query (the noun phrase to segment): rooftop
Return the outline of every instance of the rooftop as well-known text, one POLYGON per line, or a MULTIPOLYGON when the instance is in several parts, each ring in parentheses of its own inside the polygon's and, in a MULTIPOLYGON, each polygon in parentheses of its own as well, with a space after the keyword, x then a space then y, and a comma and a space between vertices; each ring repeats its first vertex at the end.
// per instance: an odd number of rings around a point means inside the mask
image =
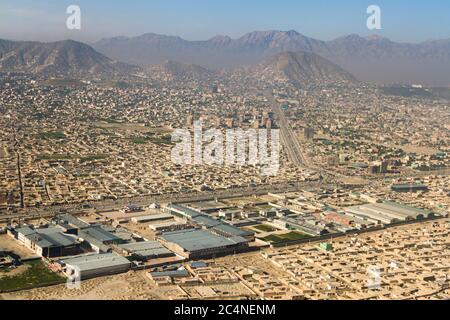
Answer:
MULTIPOLYGON (((103 229, 102 227, 98 226, 94 226, 81 230, 79 235, 83 238, 85 237, 90 238, 92 238, 103 243, 111 241, 116 241, 120 240, 120 238, 110 232, 103 229)), ((87 240, 89 239, 84 239, 87 240)))
POLYGON ((239 237, 234 239, 229 239, 212 233, 206 230, 194 229, 164 233, 161 237, 162 239, 169 242, 175 243, 181 247, 186 251, 194 251, 205 250, 213 248, 233 246, 238 244, 247 242, 247 240, 239 237))
POLYGON ((105 254, 95 254, 79 256, 65 259, 58 260, 62 263, 68 266, 74 266, 78 267, 82 271, 91 270, 101 268, 117 266, 126 265, 126 264, 131 265, 129 260, 117 254, 113 253, 107 253, 105 254))
POLYGON ((133 254, 144 257, 149 257, 153 256, 155 257, 171 255, 174 254, 169 250, 156 241, 146 241, 144 242, 139 242, 124 244, 119 245, 120 248, 126 251, 131 254, 133 254))

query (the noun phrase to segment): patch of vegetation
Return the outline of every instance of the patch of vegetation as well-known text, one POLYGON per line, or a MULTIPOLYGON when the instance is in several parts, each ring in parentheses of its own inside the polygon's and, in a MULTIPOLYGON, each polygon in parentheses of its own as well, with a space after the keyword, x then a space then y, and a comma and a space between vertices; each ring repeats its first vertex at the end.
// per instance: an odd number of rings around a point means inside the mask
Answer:
POLYGON ((311 236, 302 233, 296 232, 291 232, 286 234, 280 235, 272 235, 262 238, 264 240, 273 243, 281 243, 293 241, 310 238, 311 236))
POLYGON ((37 160, 54 161, 72 160, 76 158, 75 156, 69 155, 53 154, 51 155, 45 154, 43 155, 39 155, 37 158, 37 160))
POLYGON ((139 144, 146 144, 150 142, 151 143, 159 145, 171 145, 175 144, 171 141, 171 137, 170 135, 166 135, 161 137, 158 137, 154 135, 149 135, 145 137, 133 137, 129 139, 132 143, 139 144))
POLYGON ((28 269, 22 273, 18 275, 12 276, 7 276, 0 278, 0 292, 5 291, 11 291, 16 290, 27 289, 44 285, 48 285, 62 283, 66 280, 63 277, 55 273, 48 269, 46 265, 42 261, 39 260, 26 263, 28 269))
POLYGON ((38 136, 40 139, 49 140, 61 140, 66 138, 66 136, 64 133, 64 132, 59 131, 56 131, 52 132, 43 132, 38 134, 38 136))
POLYGON ((129 139, 132 143, 137 144, 146 144, 150 141, 152 140, 148 137, 134 137, 129 139))
POLYGON ((155 144, 162 145, 173 145, 173 142, 171 140, 171 135, 165 135, 165 136, 158 138, 160 137, 155 137, 151 138, 151 142, 155 144))

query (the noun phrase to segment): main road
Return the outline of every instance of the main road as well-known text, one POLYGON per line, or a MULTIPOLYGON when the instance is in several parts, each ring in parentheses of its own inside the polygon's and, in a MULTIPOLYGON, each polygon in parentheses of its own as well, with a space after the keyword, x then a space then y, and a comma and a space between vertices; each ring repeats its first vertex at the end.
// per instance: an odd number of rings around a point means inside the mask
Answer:
POLYGON ((300 168, 308 168, 306 160, 304 156, 299 142, 296 135, 284 113, 280 106, 273 96, 272 92, 266 91, 265 95, 268 100, 272 105, 272 109, 275 115, 281 134, 281 141, 287 153, 289 160, 296 166, 300 168))

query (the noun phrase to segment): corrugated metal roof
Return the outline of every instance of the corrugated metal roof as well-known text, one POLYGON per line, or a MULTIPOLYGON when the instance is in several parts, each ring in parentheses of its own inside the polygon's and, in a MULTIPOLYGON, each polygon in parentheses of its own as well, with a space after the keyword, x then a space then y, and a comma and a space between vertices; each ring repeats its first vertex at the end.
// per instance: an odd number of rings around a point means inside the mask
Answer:
POLYGON ((60 233, 56 233, 44 234, 38 233, 32 236, 36 236, 36 245, 37 245, 42 248, 47 247, 67 247, 73 245, 77 243, 76 237, 71 237, 71 236, 60 233))
POLYGON ((80 230, 79 234, 81 238, 83 238, 87 236, 95 239, 100 242, 104 243, 110 241, 115 241, 120 240, 120 238, 110 232, 105 230, 99 226, 95 226, 80 230))
POLYGON ((23 234, 25 236, 30 235, 35 233, 36 231, 27 226, 25 227, 23 227, 15 229, 16 232, 19 233, 23 234))
POLYGON ((161 214, 148 215, 144 216, 133 217, 131 220, 133 221, 140 222, 148 222, 152 221, 163 220, 172 219, 173 217, 172 215, 168 214, 161 213, 161 214))
POLYGON ((175 204, 171 204, 167 207, 170 209, 173 209, 193 218, 199 216, 204 214, 201 211, 195 210, 194 209, 179 205, 175 204))
POLYGON ((187 251, 196 251, 210 249, 215 248, 232 246, 242 242, 248 242, 242 238, 245 241, 238 241, 226 238, 212 233, 206 230, 192 229, 190 230, 184 230, 165 233, 160 237, 166 241, 175 243, 187 251))
POLYGON ((89 224, 84 222, 73 216, 68 214, 60 214, 55 217, 55 220, 61 220, 65 222, 75 226, 79 228, 85 228, 90 226, 89 224))
POLYGON ((56 227, 43 228, 34 230, 28 227, 20 228, 15 230, 22 234, 33 243, 42 248, 57 247, 63 247, 70 246, 78 242, 76 238, 70 235, 64 234, 60 228, 56 227))
POLYGON ((157 241, 147 241, 143 242, 130 243, 119 245, 119 247, 125 250, 130 253, 143 257, 155 257, 172 255, 173 253, 157 241))
POLYGON ((189 276, 189 272, 186 270, 169 270, 171 271, 152 272, 150 274, 153 278, 164 277, 185 277, 189 276))
POLYGON ((222 232, 229 235, 230 236, 239 236, 244 237, 248 236, 253 235, 253 232, 242 230, 236 227, 232 226, 231 225, 222 223, 223 224, 218 225, 213 228, 213 232, 214 230, 218 230, 218 232, 222 232))
POLYGON ((404 221, 410 219, 417 219, 421 217, 427 217, 432 214, 432 212, 421 209, 389 201, 386 201, 382 203, 373 203, 364 205, 349 207, 344 210, 348 213, 352 213, 364 217, 370 218, 376 220, 382 221, 384 223, 391 223, 396 220, 400 221, 404 221))
POLYGON ((145 241, 143 242, 139 242, 124 244, 119 245, 120 248, 131 251, 147 250, 152 249, 161 248, 163 247, 159 242, 155 241, 145 241))
POLYGON ((63 263, 68 266, 72 266, 78 267, 80 271, 94 270, 95 269, 127 265, 132 266, 129 260, 115 253, 108 253, 104 254, 99 254, 79 256, 71 258, 59 260, 63 263))
POLYGON ((220 225, 222 222, 211 217, 209 217, 205 215, 201 215, 194 218, 192 220, 199 224, 209 228, 220 225))

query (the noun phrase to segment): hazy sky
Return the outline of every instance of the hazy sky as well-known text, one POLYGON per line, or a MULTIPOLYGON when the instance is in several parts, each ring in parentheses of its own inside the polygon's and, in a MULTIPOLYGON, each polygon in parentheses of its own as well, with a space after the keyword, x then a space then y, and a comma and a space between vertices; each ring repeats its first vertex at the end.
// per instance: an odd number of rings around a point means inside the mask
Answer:
POLYGON ((401 42, 416 42, 432 39, 450 38, 450 0, 312 0, 308 1, 300 0, 132 0, 125 1, 117 0, 0 0, 0 38, 20 40, 32 40, 51 41, 69 38, 88 42, 92 42, 104 37, 124 35, 133 36, 149 32, 180 36, 189 40, 204 40, 220 34, 236 38, 249 31, 262 30, 295 30, 305 35, 324 40, 328 40, 352 33, 363 35, 378 34, 401 42), (82 29, 70 31, 66 29, 66 8, 73 4, 80 5, 82 16, 82 29), (382 11, 382 30, 369 31, 366 26, 367 15, 366 10, 371 3, 380 6, 382 11))

